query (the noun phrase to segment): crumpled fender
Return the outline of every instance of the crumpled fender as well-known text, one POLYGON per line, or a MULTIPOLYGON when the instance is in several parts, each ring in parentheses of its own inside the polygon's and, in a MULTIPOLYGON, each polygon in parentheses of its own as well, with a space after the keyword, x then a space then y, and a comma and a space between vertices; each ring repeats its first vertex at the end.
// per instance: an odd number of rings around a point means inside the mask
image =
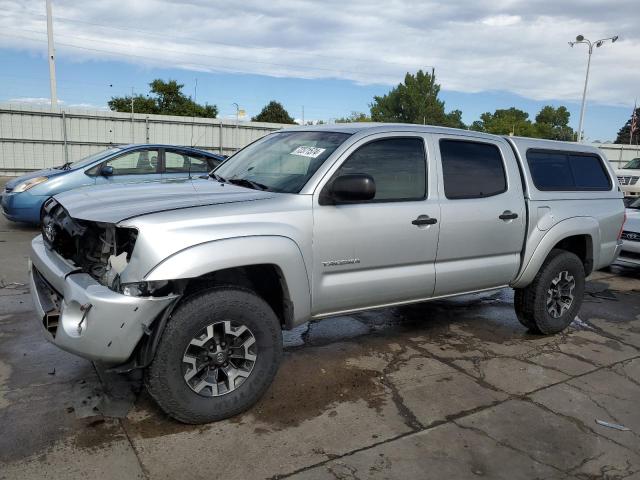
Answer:
POLYGON ((187 279, 229 268, 260 264, 272 264, 279 268, 285 281, 284 287, 294 307, 294 323, 299 324, 309 319, 311 308, 311 292, 309 279, 303 256, 297 244, 291 238, 280 236, 249 236, 216 240, 192 246, 171 255, 152 268, 144 277, 145 281, 187 279))
MULTIPOLYGON (((510 284, 514 288, 521 288, 526 286, 532 282, 548 255, 556 244, 567 237, 586 234, 591 236, 591 246, 600 245, 600 233, 598 221, 595 218, 586 216, 581 216, 562 220, 546 231, 535 230, 531 236, 527 239, 527 246, 522 267, 519 276, 510 284), (536 246, 532 253, 529 253, 529 248, 532 244, 536 246)), ((600 253, 599 249, 592 247, 593 264, 598 265, 599 261, 598 257, 600 253)))

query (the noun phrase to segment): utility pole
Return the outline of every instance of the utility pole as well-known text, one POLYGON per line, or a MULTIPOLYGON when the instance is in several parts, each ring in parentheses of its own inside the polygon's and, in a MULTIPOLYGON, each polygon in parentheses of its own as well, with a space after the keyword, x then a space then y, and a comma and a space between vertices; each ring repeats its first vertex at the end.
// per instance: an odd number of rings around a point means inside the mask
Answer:
POLYGON ((51 0, 46 0, 47 29, 48 43, 48 56, 50 79, 51 109, 55 109, 57 106, 57 89, 56 82, 55 59, 55 53, 53 37, 52 12, 51 0))

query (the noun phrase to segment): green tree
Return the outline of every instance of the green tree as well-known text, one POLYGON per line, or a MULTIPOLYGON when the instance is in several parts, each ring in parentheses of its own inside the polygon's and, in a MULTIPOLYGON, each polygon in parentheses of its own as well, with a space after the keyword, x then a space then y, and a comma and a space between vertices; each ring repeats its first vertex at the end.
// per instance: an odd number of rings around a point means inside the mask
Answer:
POLYGON ((435 75, 419 71, 414 75, 407 73, 403 83, 399 84, 385 95, 374 97, 374 101, 370 106, 372 121, 425 124, 465 128, 461 118, 461 113, 458 109, 449 113, 445 113, 445 103, 437 98, 440 91, 440 85, 435 82, 435 75))
POLYGON ((266 122, 288 124, 295 124, 294 120, 285 109, 282 104, 276 101, 272 100, 264 107, 260 113, 252 118, 252 121, 261 122, 266 122))
MULTIPOLYGON (((141 95, 134 95, 133 100, 134 112, 138 113, 159 114, 159 110, 155 100, 149 97, 141 95)), ((131 112, 131 96, 126 96, 122 97, 113 97, 108 103, 109 107, 112 111, 123 112, 131 112)))
POLYGON ((535 131, 532 123, 529 119, 529 114, 521 110, 512 107, 508 109, 497 109, 494 113, 486 112, 481 115, 479 121, 472 122, 471 129, 473 130, 500 135, 507 135, 511 134, 519 136, 525 136, 530 137, 534 136, 535 131))
POLYGON ((556 140, 571 141, 575 139, 574 130, 568 126, 570 114, 566 107, 562 106, 555 108, 551 106, 544 106, 535 118, 535 137, 556 140))
POLYGON ((636 124, 632 139, 630 139, 631 127, 632 120, 633 114, 620 129, 618 133, 616 138, 615 143, 620 144, 627 144, 627 145, 631 143, 637 145, 640 141, 640 106, 635 111, 636 120, 636 124))
POLYGON ((370 116, 363 112, 352 111, 347 117, 337 118, 334 123, 345 123, 366 122, 370 122, 372 121, 370 116))
MULTIPOLYGON (((150 96, 138 95, 133 97, 134 112, 139 113, 159 114, 181 116, 192 116, 197 117, 216 118, 218 111, 217 106, 205 104, 203 105, 197 103, 183 93, 182 92, 183 84, 179 84, 174 80, 170 80, 166 82, 160 79, 156 79, 149 84, 150 88, 150 96)), ((108 103, 110 110, 121 112, 131 112, 131 96, 125 96, 123 97, 112 97, 108 103)))

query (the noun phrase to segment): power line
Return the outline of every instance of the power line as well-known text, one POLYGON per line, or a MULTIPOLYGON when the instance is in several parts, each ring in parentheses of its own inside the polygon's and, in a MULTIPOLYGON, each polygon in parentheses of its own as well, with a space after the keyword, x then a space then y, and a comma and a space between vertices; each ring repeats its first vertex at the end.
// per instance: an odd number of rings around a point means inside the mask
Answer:
MULTIPOLYGON (((208 45, 217 45, 242 49, 261 50, 273 53, 290 52, 297 55, 304 55, 314 57, 325 58, 331 60, 341 59, 352 62, 369 63, 371 62, 368 60, 330 55, 325 55, 314 52, 276 47, 246 46, 225 42, 204 40, 200 37, 180 36, 160 34, 147 30, 115 26, 64 17, 56 16, 56 21, 60 20, 73 23, 78 23, 110 29, 137 33, 148 36, 165 39, 182 40, 187 40, 199 42, 204 42, 208 45)), ((385 60, 375 60, 379 63, 402 66, 404 68, 411 66, 415 68, 433 68, 429 65, 424 65, 419 62, 397 62, 385 60)), ((25 9, 40 18, 45 16, 31 9, 25 9)))
MULTIPOLYGON (((287 68, 297 70, 315 70, 325 72, 331 72, 335 74, 342 74, 363 75, 372 76, 372 71, 361 71, 322 67, 318 67, 296 64, 286 64, 245 59, 237 57, 206 54, 173 49, 143 46, 141 48, 158 52, 163 52, 209 58, 220 60, 229 60, 238 62, 287 68)), ((88 47, 68 43, 56 42, 59 45, 86 50, 145 59, 157 61, 161 59, 157 57, 145 56, 88 47)), ((105 40, 100 40, 88 37, 65 34, 58 34, 57 37, 75 38, 81 40, 99 41, 101 43, 111 44, 119 47, 130 48, 130 44, 105 40)), ((217 68, 209 64, 204 64, 188 61, 184 64, 209 68, 217 68)), ((14 35, 0 34, 0 35, 36 41, 42 41, 39 39, 31 38, 14 35)), ((28 29, 20 29, 21 32, 28 32, 40 34, 45 33, 41 31, 28 29)), ((383 74, 378 76, 386 77, 390 79, 395 77, 389 74, 383 74)), ((226 67, 216 67, 225 69, 230 70, 226 67)), ((251 72, 241 72, 244 73, 253 73, 251 72)))

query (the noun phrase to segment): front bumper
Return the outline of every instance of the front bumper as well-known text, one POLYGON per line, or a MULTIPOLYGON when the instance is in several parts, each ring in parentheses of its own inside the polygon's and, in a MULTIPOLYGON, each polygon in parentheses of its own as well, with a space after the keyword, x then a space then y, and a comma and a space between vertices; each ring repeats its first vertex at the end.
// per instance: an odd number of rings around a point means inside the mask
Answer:
POLYGON ((40 325, 47 339, 62 349, 88 359, 113 364, 123 363, 130 357, 144 333, 163 310, 176 300, 177 296, 157 297, 129 297, 113 291, 99 283, 89 275, 80 271, 57 254, 46 247, 40 235, 31 242, 30 286, 40 325))
POLYGON ((616 260, 617 263, 621 263, 640 266, 640 241, 623 240, 620 248, 620 252, 616 260))
POLYGON ((43 203, 47 200, 48 196, 42 196, 32 195, 29 191, 17 193, 3 191, 0 201, 3 215, 9 220, 16 222, 22 222, 34 224, 38 224, 40 220, 40 210, 43 203))
POLYGON ((639 182, 633 185, 620 185, 620 188, 623 193, 625 197, 629 197, 636 198, 640 197, 640 180, 639 182))

